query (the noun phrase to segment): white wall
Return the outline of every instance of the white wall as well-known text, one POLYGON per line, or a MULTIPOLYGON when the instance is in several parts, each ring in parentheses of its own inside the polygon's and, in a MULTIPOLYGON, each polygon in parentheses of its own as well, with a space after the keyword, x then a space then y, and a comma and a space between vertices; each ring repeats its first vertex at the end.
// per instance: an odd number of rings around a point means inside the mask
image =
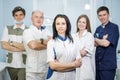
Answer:
MULTIPOLYGON (((112 13, 111 14, 111 21, 115 23, 119 26, 119 33, 120 31, 120 8, 118 7, 120 4, 120 0, 115 1, 113 0, 111 1, 112 5, 111 3, 110 8, 112 13)), ((119 40, 118 48, 120 51, 120 37, 119 40)), ((109 3, 108 2, 108 4, 109 4, 109 3)))
MULTIPOLYGON (((3 1, 4 0, 0 0, 0 12, 1 10, 0 17, 0 29, 1 27, 0 34, 0 40, 1 38, 3 27, 2 28, 3 25, 3 19, 2 21, 3 17, 3 12, 2 14, 3 10, 3 3, 2 5, 3 1)), ((1 49, 1 45, 0 48, 0 61, 5 61, 5 56, 3 50, 1 49)))
MULTIPOLYGON (((2 28, 3 24, 3 19, 2 21, 3 17, 3 3, 2 5, 3 1, 4 0, 0 0, 0 12, 1 10, 0 17, 0 29, 1 27, 0 33, 0 37, 2 34, 1 35, 3 28, 3 26, 2 28)), ((0 38, 1 40, 1 37, 0 38)))

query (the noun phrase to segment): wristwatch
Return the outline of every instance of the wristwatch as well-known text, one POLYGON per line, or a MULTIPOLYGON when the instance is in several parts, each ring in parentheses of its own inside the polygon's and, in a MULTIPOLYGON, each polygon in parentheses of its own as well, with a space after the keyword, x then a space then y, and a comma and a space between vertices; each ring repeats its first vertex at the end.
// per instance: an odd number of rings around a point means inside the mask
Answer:
POLYGON ((10 45, 13 46, 13 41, 10 41, 10 45))
POLYGON ((44 41, 44 39, 43 38, 40 39, 41 43, 42 45, 44 41))

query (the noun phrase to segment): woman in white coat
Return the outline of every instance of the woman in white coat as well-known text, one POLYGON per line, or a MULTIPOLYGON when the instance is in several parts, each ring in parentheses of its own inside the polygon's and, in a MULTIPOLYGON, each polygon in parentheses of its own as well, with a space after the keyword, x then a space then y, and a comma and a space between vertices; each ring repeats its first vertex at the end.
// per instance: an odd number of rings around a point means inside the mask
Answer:
POLYGON ((71 29, 71 25, 69 20, 67 16, 62 14, 58 14, 55 18, 53 24, 53 38, 48 42, 47 49, 47 61, 49 65, 52 68, 50 69, 56 70, 52 73, 54 74, 48 79, 51 80, 75 80, 76 75, 75 70, 75 68, 80 67, 81 63, 79 51, 78 52, 75 43, 74 45, 73 38, 72 38, 70 33, 71 29), (56 59, 54 59, 54 53, 56 53, 56 59))
POLYGON ((74 40, 77 44, 77 46, 79 50, 79 52, 82 57, 82 63, 81 67, 76 69, 76 80, 94 80, 94 73, 93 64, 91 64, 95 62, 92 62, 93 55, 94 53, 94 38, 92 34, 91 35, 90 22, 87 16, 88 15, 80 15, 77 20, 77 32, 74 36, 74 40))

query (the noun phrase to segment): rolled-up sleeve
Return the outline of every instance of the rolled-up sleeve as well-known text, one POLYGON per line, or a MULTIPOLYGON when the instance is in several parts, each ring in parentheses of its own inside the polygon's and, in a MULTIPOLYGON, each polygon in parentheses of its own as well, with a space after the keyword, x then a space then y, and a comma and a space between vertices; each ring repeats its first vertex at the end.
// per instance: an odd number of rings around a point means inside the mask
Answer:
POLYGON ((93 54, 94 46, 94 36, 93 38, 92 34, 89 34, 87 41, 85 45, 85 49, 88 53, 87 56, 91 56, 93 54))
POLYGON ((1 41, 9 41, 9 38, 8 31, 7 27, 5 27, 2 35, 1 41))

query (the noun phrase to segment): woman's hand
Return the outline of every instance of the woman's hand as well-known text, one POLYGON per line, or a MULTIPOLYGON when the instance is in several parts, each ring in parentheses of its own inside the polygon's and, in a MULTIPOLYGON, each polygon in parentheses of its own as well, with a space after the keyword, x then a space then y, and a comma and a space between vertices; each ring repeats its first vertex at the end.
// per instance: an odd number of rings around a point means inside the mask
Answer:
POLYGON ((80 67, 82 64, 82 60, 81 59, 77 59, 74 61, 75 67, 75 68, 80 67))

